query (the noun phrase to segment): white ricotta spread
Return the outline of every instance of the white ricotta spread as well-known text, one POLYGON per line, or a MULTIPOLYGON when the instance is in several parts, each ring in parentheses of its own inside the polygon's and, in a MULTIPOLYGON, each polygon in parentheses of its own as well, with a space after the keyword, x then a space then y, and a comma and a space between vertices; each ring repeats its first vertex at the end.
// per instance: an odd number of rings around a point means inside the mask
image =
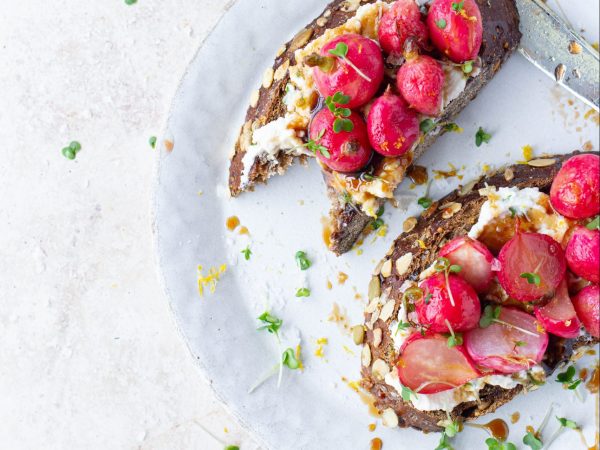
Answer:
POLYGON ((459 97, 466 87, 468 77, 464 75, 461 67, 448 64, 443 64, 443 68, 445 73, 445 81, 443 89, 443 105, 442 109, 444 109, 448 106, 450 102, 459 97))
POLYGON ((242 161, 244 169, 241 178, 241 186, 245 186, 248 181, 248 177, 252 167, 257 159, 276 162, 276 156, 279 151, 285 150, 292 154, 297 155, 305 153, 302 140, 298 136, 296 130, 290 127, 291 122, 295 119, 293 115, 287 115, 253 131, 252 143, 247 149, 242 161))
POLYGON ((556 213, 549 214, 545 206, 548 202, 548 196, 535 188, 526 188, 520 189, 515 187, 495 189, 490 187, 486 189, 488 198, 482 207, 477 222, 468 233, 469 237, 476 239, 481 235, 487 224, 498 218, 509 215, 523 216, 532 222, 537 232, 548 235, 561 242, 570 225, 565 218, 556 213))
MULTIPOLYGON (((545 381, 545 374, 542 366, 535 366, 528 370, 521 371, 511 375, 492 375, 479 378, 456 388, 444 391, 434 394, 417 394, 411 397, 410 401, 415 408, 422 411, 432 411, 441 410, 446 412, 450 412, 460 403, 479 400, 479 392, 487 385, 499 386, 505 389, 511 389, 519 385, 526 385, 530 390, 536 386, 530 382, 529 376, 538 381, 545 381)), ((385 383, 394 388, 398 393, 402 393, 402 386, 398 377, 397 371, 393 370, 384 377, 385 383)))

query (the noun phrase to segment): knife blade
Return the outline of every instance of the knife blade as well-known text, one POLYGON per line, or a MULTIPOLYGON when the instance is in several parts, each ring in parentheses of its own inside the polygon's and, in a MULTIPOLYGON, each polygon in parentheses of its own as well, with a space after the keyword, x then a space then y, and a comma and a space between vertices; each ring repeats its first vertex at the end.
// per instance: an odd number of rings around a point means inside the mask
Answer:
POLYGON ((553 11, 540 0, 516 0, 517 7, 520 15, 520 29, 523 36, 521 42, 519 50, 527 59, 562 86, 589 105, 598 111, 600 102, 600 61, 598 52, 553 11))

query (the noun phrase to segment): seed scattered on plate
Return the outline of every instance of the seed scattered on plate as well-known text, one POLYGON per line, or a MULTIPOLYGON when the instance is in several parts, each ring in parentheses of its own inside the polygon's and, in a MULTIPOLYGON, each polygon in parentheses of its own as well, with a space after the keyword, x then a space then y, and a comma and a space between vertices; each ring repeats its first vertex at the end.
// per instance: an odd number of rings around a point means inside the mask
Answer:
POLYGON ((571 54, 579 54, 582 52, 582 48, 580 44, 579 43, 575 41, 571 41, 569 44, 569 45, 568 49, 571 54))
POLYGON ((360 345, 363 343, 364 339, 364 327, 361 325, 357 325, 352 328, 352 333, 353 341, 356 345, 360 345))

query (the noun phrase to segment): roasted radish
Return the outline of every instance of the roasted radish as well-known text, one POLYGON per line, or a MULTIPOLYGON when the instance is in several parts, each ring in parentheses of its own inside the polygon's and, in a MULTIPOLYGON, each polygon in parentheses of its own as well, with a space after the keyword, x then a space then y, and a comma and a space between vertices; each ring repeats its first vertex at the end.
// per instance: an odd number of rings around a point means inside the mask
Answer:
POLYGON ((574 307, 569 296, 566 280, 559 285, 553 298, 544 306, 535 308, 535 315, 545 329, 550 333, 563 338, 576 338, 579 334, 581 324, 578 318, 574 307))
POLYGON ((583 219, 597 215, 600 211, 600 156, 593 154, 583 154, 574 156, 565 162, 553 181, 550 192, 551 202, 554 209, 564 216, 575 219, 583 219))
POLYGON ((462 270, 456 274, 466 281, 479 293, 485 292, 489 288, 494 276, 492 269, 494 257, 485 245, 478 241, 467 237, 460 237, 454 239, 441 248, 439 255, 448 259, 454 265, 460 266, 462 270))
POLYGON ((398 0, 392 4, 389 10, 383 15, 379 24, 378 35, 381 47, 388 54, 399 56, 403 54, 406 40, 412 38, 416 44, 422 47, 426 46, 428 38, 428 28, 422 20, 418 5, 414 0, 398 0))
POLYGON ((548 335, 532 315, 517 309, 490 305, 486 309, 480 323, 481 327, 463 334, 464 344, 469 354, 477 365, 503 373, 512 373, 527 369, 541 362, 548 345, 548 335))
POLYGON ((431 57, 424 55, 415 55, 408 58, 406 62, 401 66, 398 72, 396 81, 398 89, 411 108, 425 115, 432 116, 438 116, 441 112, 443 104, 443 92, 445 80, 445 75, 440 63, 431 57))
POLYGON ((512 298, 524 302, 529 302, 539 300, 543 297, 552 294, 564 278, 566 267, 566 262, 564 253, 559 243, 549 236, 538 233, 527 233, 519 232, 503 246, 498 257, 502 268, 498 274, 499 283, 512 298))
POLYGON ((419 333, 414 333, 405 343, 397 366, 399 378, 403 385, 413 390, 418 394, 432 394, 454 388, 480 376, 466 352, 462 346, 448 347, 446 337, 436 334, 423 336, 419 333))
POLYGON ((590 285, 581 290, 573 299, 573 304, 578 316, 588 333, 596 338, 600 338, 600 288, 596 285, 590 285))
POLYGON ((567 262, 570 270, 577 275, 585 279, 594 283, 598 283, 600 278, 600 230, 591 230, 585 227, 578 226, 570 237, 565 253, 567 262))

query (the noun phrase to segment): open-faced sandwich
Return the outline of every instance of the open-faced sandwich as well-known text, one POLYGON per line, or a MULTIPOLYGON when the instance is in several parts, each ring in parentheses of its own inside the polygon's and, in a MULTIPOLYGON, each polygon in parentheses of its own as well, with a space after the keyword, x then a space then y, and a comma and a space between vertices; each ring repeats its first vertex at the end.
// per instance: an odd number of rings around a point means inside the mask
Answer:
POLYGON ((363 386, 372 393, 387 424, 441 432, 448 421, 467 421, 492 412, 519 394, 537 388, 556 367, 570 358, 575 350, 598 342, 600 335, 599 323, 600 195, 600 159, 597 153, 576 153, 535 160, 505 168, 479 181, 471 183, 433 204, 418 220, 408 221, 407 231, 396 240, 385 258, 377 267, 369 288, 369 303, 365 311, 366 337, 362 355, 363 386))
POLYGON ((413 0, 334 0, 322 14, 280 49, 273 66, 265 72, 262 87, 254 94, 231 158, 229 173, 229 190, 234 197, 288 168, 296 157, 316 156, 322 168, 332 206, 330 216, 329 248, 338 255, 350 250, 367 225, 373 221, 386 199, 390 199, 411 163, 443 133, 458 128, 451 120, 478 94, 520 42, 518 14, 513 0, 434 0, 419 5, 413 0))

